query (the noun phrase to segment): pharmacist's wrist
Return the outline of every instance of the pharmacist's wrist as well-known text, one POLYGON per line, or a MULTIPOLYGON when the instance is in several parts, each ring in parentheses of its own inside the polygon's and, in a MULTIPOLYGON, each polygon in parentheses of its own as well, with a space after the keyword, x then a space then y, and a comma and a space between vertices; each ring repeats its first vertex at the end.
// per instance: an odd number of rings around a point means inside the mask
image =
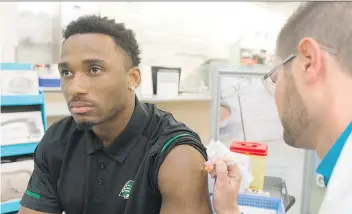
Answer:
POLYGON ((239 210, 238 211, 232 212, 225 212, 215 213, 218 214, 241 214, 239 210))
POLYGON ((221 212, 223 211, 217 212, 215 213, 218 214, 241 214, 241 213, 238 207, 234 208, 236 209, 229 211, 231 210, 225 211, 221 212))

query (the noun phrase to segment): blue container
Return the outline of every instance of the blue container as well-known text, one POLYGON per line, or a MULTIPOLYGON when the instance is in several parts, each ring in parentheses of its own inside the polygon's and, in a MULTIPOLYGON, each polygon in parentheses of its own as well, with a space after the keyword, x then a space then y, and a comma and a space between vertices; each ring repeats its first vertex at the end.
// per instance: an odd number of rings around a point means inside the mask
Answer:
MULTIPOLYGON (((239 194, 237 202, 239 206, 244 206, 248 207, 259 208, 269 210, 275 210, 277 214, 285 214, 285 210, 284 205, 282 199, 274 197, 265 196, 261 196, 246 194, 239 194)), ((212 201, 212 195, 211 197, 211 203, 212 201)))
POLYGON ((260 208, 270 210, 275 210, 277 214, 283 214, 285 213, 284 206, 282 199, 274 197, 263 196, 259 196, 246 194, 240 194, 238 198, 238 203, 240 206, 244 206, 251 207, 260 208))
POLYGON ((45 87, 60 88, 60 79, 51 79, 39 78, 39 87, 45 87))

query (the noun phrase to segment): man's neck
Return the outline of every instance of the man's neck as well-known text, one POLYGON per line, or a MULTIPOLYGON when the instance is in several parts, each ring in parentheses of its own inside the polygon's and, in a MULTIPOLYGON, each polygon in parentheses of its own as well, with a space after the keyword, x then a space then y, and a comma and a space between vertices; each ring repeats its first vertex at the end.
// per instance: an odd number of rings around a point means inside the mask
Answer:
POLYGON ((352 121, 352 103, 350 98, 351 96, 350 92, 352 91, 351 87, 350 90, 346 86, 345 90, 341 90, 334 94, 338 94, 337 96, 333 96, 329 105, 329 110, 325 114, 320 122, 320 126, 319 131, 316 135, 316 151, 319 157, 322 159, 336 142, 343 132, 352 121))
POLYGON ((92 129, 95 134, 101 141, 104 145, 106 147, 110 146, 119 135, 123 132, 130 120, 134 112, 135 100, 133 99, 132 103, 128 104, 126 109, 118 115, 110 120, 98 125, 93 127, 93 129, 92 129), (133 106, 131 107, 128 106, 133 106))

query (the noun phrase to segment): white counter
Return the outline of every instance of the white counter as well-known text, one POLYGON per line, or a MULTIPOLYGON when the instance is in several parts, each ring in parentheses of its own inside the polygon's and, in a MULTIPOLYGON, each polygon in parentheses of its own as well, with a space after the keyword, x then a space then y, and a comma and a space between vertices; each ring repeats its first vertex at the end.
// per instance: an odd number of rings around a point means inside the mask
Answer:
MULTIPOLYGON (((145 102, 157 103, 164 102, 174 102, 195 101, 210 101, 210 96, 209 94, 197 93, 182 93, 178 96, 174 97, 169 97, 149 96, 145 96, 139 99, 142 101, 145 102)), ((57 117, 66 116, 70 115, 66 102, 47 102, 45 106, 46 110, 46 115, 49 117, 57 117)))
POLYGON ((210 96, 209 94, 197 93, 181 93, 177 96, 171 97, 161 97, 156 95, 150 96, 144 96, 141 98, 140 99, 144 102, 170 102, 189 101, 210 101, 210 96))

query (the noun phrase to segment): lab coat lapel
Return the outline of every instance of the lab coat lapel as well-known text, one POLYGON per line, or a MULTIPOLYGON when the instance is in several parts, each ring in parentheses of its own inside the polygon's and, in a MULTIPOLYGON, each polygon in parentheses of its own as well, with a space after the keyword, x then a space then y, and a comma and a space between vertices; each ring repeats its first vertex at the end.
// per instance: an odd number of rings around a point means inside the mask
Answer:
POLYGON ((352 214, 352 187, 351 183, 352 179, 352 135, 350 135, 346 143, 345 143, 344 147, 336 164, 329 182, 326 192, 319 214, 334 214, 332 213, 341 214, 352 214))

